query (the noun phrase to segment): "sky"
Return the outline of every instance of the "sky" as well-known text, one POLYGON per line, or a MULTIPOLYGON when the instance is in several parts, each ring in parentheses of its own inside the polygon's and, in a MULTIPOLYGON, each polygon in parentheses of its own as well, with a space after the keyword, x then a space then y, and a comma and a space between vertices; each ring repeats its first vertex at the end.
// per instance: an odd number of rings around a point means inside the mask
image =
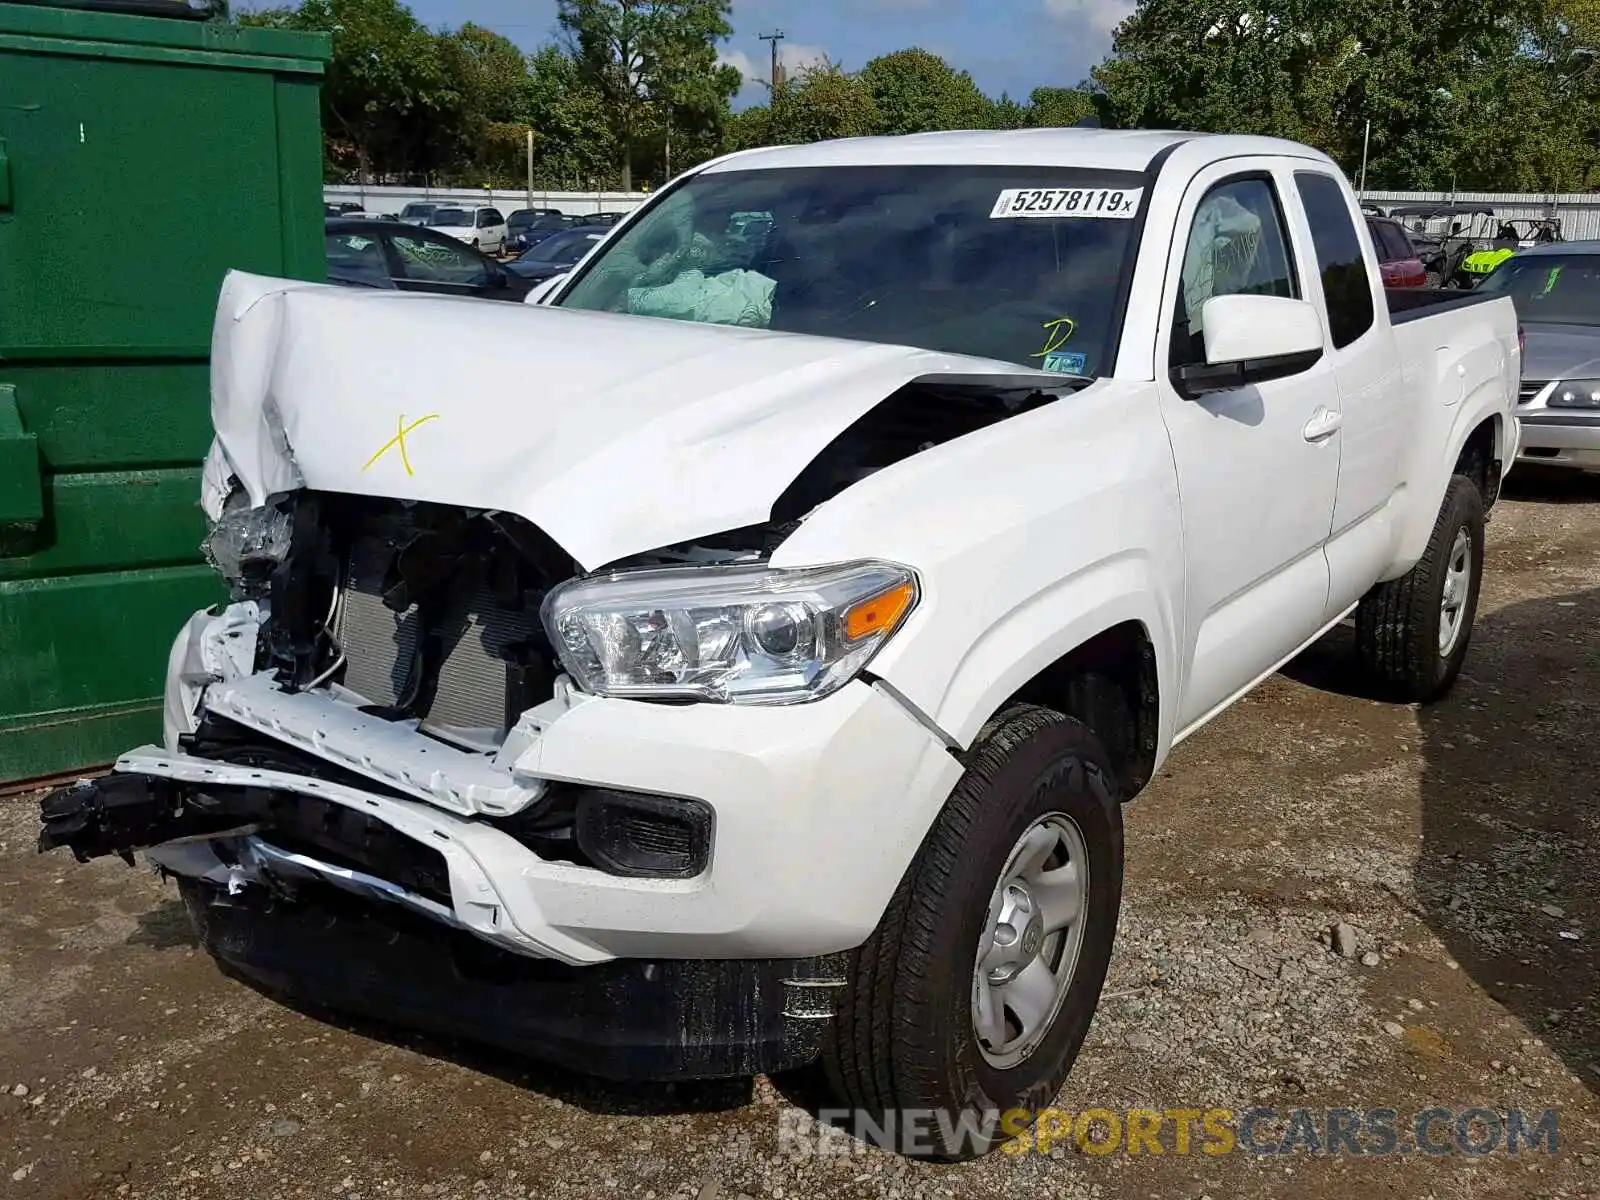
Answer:
MULTIPOLYGON (((723 46, 723 56, 746 75, 746 86, 736 100, 737 108, 763 99, 771 52, 758 35, 781 30, 784 61, 790 68, 825 57, 853 71, 880 54, 917 45, 970 72, 984 92, 997 97, 1004 91, 1021 100, 1036 86, 1075 86, 1109 50, 1111 29, 1134 8, 1134 0, 733 0, 734 36, 723 46)), ((529 51, 555 37, 555 0, 408 0, 419 20, 433 28, 454 27, 470 21, 501 33, 529 51)))

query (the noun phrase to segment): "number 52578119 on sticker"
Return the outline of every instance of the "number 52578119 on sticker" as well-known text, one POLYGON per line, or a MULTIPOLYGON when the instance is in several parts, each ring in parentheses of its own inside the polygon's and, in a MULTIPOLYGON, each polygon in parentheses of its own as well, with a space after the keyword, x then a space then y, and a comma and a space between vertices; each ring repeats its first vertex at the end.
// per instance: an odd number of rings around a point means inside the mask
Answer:
POLYGON ((1068 217, 1131 220, 1136 216, 1142 198, 1143 188, 1010 188, 1000 193, 991 211, 991 219, 1022 218, 1051 218, 1068 217))

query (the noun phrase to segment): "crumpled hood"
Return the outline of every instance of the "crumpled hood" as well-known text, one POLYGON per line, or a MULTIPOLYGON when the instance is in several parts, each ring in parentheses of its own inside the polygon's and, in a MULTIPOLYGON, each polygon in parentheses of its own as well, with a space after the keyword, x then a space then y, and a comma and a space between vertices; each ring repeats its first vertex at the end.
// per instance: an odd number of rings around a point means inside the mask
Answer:
POLYGON ((926 377, 1005 378, 1055 390, 1065 381, 994 361, 883 345, 608 314, 296 283, 232 272, 224 284, 213 335, 212 416, 218 439, 208 477, 215 485, 217 447, 254 502, 299 487, 509 511, 539 526, 588 570, 630 555, 765 521, 782 492, 818 452, 860 416, 911 381, 926 377))

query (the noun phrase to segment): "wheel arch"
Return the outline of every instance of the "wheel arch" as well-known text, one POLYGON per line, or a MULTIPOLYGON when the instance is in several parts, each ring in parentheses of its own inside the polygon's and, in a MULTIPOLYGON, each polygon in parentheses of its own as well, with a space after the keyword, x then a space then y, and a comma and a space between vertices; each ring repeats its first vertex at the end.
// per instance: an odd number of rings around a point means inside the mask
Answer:
MULTIPOLYGON (((1446 428, 1443 420, 1432 427, 1446 446, 1446 453, 1434 459, 1433 452, 1417 452, 1410 489, 1412 496, 1404 521, 1398 553, 1385 578, 1394 578, 1410 570, 1423 554, 1451 479, 1457 474, 1478 470, 1478 476, 1470 475, 1483 497, 1486 512, 1498 498, 1511 431, 1502 408, 1504 403, 1501 380, 1485 384, 1453 410, 1455 415, 1446 428), (1474 456, 1487 461, 1475 464, 1474 456)), ((1428 436, 1426 425, 1421 436, 1428 436)))
POLYGON ((1033 705, 1076 718, 1100 735, 1115 766, 1125 799, 1141 791, 1170 744, 1177 686, 1171 625, 1145 572, 1126 559, 1110 578, 1101 574, 1091 592, 1082 590, 1092 579, 1080 578, 1076 585, 1052 590, 1014 611, 974 645, 955 670, 933 719, 959 750, 972 750, 988 723, 1017 704, 1033 705), (1107 581, 1119 576, 1122 585, 1108 595, 1107 581))

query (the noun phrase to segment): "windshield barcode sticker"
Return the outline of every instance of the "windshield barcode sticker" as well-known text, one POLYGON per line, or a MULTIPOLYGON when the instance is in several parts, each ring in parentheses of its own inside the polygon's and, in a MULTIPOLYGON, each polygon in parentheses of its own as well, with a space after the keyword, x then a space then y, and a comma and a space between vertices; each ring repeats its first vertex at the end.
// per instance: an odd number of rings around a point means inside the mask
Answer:
POLYGON ((1100 188, 1013 188, 1000 192, 991 212, 991 219, 1072 217, 1129 220, 1136 217, 1144 188, 1118 189, 1100 188))

